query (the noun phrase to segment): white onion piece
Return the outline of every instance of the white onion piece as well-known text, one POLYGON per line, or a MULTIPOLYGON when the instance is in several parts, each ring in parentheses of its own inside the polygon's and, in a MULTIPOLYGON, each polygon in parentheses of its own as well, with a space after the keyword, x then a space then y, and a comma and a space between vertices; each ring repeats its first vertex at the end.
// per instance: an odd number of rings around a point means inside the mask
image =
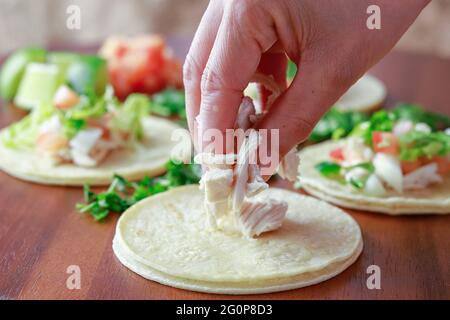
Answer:
POLYGON ((374 174, 371 174, 368 178, 365 185, 364 190, 365 193, 374 196, 382 196, 386 194, 386 191, 382 183, 378 177, 374 174))
POLYGON ((373 162, 375 169, 376 175, 388 185, 398 192, 402 193, 403 189, 403 179, 402 172, 399 160, 393 156, 383 153, 376 153, 373 162))
POLYGON ((297 147, 295 147, 289 151, 284 157, 280 163, 278 167, 277 172, 282 178, 292 182, 295 182, 297 178, 298 174, 298 169, 300 160, 299 159, 297 151, 297 147))
POLYGON ((58 115, 53 115, 50 119, 41 124, 39 128, 39 133, 52 132, 56 132, 60 131, 62 127, 61 124, 60 119, 58 115))
POLYGON ((71 139, 69 143, 70 147, 80 153, 86 154, 87 156, 92 149, 101 137, 103 133, 101 129, 97 128, 88 128, 90 129, 85 129, 78 132, 75 137, 71 139))
POLYGON ((352 137, 347 139, 345 144, 342 150, 345 161, 341 164, 344 166, 350 166, 359 164, 365 162, 371 161, 373 156, 373 151, 365 144, 363 139, 359 137, 352 137))
POLYGON ((408 120, 399 120, 395 125, 393 129, 393 134, 396 136, 400 136, 405 134, 413 130, 414 129, 414 125, 412 121, 408 120))
POLYGON ((352 180, 361 180, 368 175, 368 170, 365 169, 360 167, 357 167, 352 169, 345 174, 345 179, 348 183, 349 182, 352 180))
POLYGON ((424 123, 418 123, 416 124, 414 129, 419 132, 430 133, 431 133, 432 129, 431 128, 428 124, 424 123))

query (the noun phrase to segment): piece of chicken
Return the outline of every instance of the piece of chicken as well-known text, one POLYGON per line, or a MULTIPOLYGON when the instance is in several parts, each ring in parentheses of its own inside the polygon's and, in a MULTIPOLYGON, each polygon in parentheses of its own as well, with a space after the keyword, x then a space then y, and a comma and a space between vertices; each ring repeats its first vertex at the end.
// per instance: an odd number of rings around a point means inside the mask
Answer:
POLYGON ((277 172, 282 178, 292 182, 295 182, 298 174, 299 160, 297 149, 297 147, 295 147, 289 151, 281 161, 279 166, 277 172))
MULTIPOLYGON (((252 100, 248 97, 244 97, 240 106, 235 128, 246 130, 247 134, 237 154, 217 155, 209 153, 198 154, 195 158, 195 162, 201 164, 204 169, 204 173, 200 182, 200 187, 205 193, 205 201, 204 205, 210 227, 229 232, 239 233, 249 237, 259 236, 263 232, 274 230, 280 227, 287 212, 287 202, 270 199, 254 199, 255 195, 268 188, 268 185, 261 176, 260 168, 257 163, 257 155, 260 137, 258 131, 250 129, 256 121, 258 116, 252 100)), ((293 180, 297 178, 298 159, 295 147, 283 160, 279 169, 282 176, 293 180)), ((255 78, 263 83, 264 87, 272 91, 272 95, 265 100, 263 114, 281 92, 272 78, 264 78, 260 75, 255 78)), ((200 117, 197 117, 199 131, 202 132, 200 117)))
POLYGON ((403 185, 404 189, 414 190, 417 189, 422 189, 430 185, 435 183, 439 183, 443 182, 443 178, 439 175, 438 170, 438 165, 434 162, 421 167, 414 171, 408 174, 403 177, 403 185))
POLYGON ((251 201, 245 201, 242 206, 239 220, 243 234, 249 237, 259 236, 262 233, 278 229, 281 226, 287 211, 288 207, 286 202, 268 198, 270 199, 262 201, 263 200, 251 201))

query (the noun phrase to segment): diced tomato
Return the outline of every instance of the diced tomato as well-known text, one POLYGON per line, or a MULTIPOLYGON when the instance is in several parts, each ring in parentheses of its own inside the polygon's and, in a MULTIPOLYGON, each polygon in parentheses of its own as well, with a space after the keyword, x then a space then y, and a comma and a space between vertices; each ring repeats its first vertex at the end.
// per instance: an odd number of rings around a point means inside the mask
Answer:
POLYGON ((65 110, 69 109, 73 106, 77 104, 79 101, 79 96, 72 90, 68 87, 64 85, 59 88, 55 94, 54 99, 53 97, 53 102, 58 109, 65 110))
POLYGON ((401 162, 401 166, 403 174, 407 174, 416 170, 422 166, 423 164, 421 160, 419 159, 418 159, 414 161, 403 161, 401 162))
POLYGON ((106 42, 101 52, 108 59, 109 77, 111 83, 114 88, 116 96, 123 101, 130 93, 137 92, 151 94, 162 90, 169 86, 182 87, 182 70, 181 65, 172 55, 167 47, 163 38, 155 35, 124 39, 113 38, 106 42))
POLYGON ((440 156, 436 156, 432 158, 432 162, 435 162, 438 166, 438 173, 443 176, 445 176, 450 173, 450 161, 448 157, 440 156))
POLYGON ((438 172, 441 176, 445 176, 449 174, 450 172, 450 160, 448 157, 440 156, 436 156, 431 158, 423 157, 422 157, 414 161, 402 161, 401 166, 402 164, 402 170, 404 174, 406 174, 415 170, 423 166, 427 165, 431 163, 436 163, 438 167, 438 172))
POLYGON ((399 149, 400 149, 397 137, 393 134, 388 132, 376 131, 375 130, 372 134, 372 138, 373 148, 375 152, 380 152, 393 155, 397 155, 399 153, 399 149))
POLYGON ((88 119, 87 123, 88 127, 93 128, 97 128, 102 130, 102 139, 106 140, 110 140, 111 138, 111 132, 109 128, 104 125, 104 123, 107 123, 109 119, 108 114, 107 114, 103 116, 105 118, 103 119, 98 119, 100 120, 92 119, 88 119))
POLYGON ((116 50, 116 56, 119 58, 123 57, 126 53, 127 52, 127 48, 125 46, 121 45, 119 45, 116 50))
POLYGON ((62 135, 57 132, 44 132, 39 135, 36 140, 36 148, 38 151, 45 152, 55 152, 62 149, 66 147, 68 142, 66 138, 62 135))
POLYGON ((331 150, 329 155, 330 155, 331 158, 338 161, 342 161, 346 159, 345 158, 343 154, 343 149, 341 148, 338 148, 331 150))

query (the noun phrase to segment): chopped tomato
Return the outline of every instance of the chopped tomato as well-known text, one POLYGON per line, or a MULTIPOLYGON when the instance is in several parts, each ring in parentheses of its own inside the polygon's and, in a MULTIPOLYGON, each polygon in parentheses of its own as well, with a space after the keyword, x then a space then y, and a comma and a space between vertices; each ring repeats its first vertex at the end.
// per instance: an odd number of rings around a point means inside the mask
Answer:
POLYGON ((438 173, 443 176, 445 176, 450 173, 450 161, 448 157, 440 156, 434 156, 431 161, 436 163, 438 166, 438 173))
POLYGON ((330 155, 331 158, 338 161, 342 161, 346 159, 345 158, 343 154, 343 149, 341 148, 338 148, 331 150, 329 155, 330 155))
POLYGON ((125 46, 121 45, 119 45, 116 50, 116 56, 119 58, 123 57, 126 53, 127 52, 127 48, 125 46))
POLYGON ((163 38, 155 35, 146 36, 131 38, 112 38, 106 41, 101 51, 103 56, 108 59, 109 78, 117 97, 122 100, 132 93, 137 92, 152 94, 171 86, 182 88, 182 72, 181 63, 175 59, 167 47, 163 38))
POLYGON ((441 176, 445 176, 450 173, 450 161, 448 157, 440 156, 436 156, 431 158, 423 157, 422 157, 414 161, 402 161, 401 166, 402 164, 402 170, 404 174, 406 174, 415 170, 421 167, 431 163, 436 163, 438 167, 438 172, 441 176))
POLYGON ((373 148, 375 152, 379 152, 393 155, 397 155, 399 152, 400 147, 398 141, 397 137, 393 134, 388 132, 377 131, 372 132, 372 138, 373 148))
POLYGON ((64 85, 57 90, 57 91, 54 96, 53 101, 53 102, 58 109, 65 110, 69 109, 73 106, 77 104, 79 101, 79 96, 72 90, 68 87, 64 85))
POLYGON ((108 114, 107 114, 102 117, 104 117, 103 121, 102 119, 98 120, 94 119, 88 119, 87 123, 88 127, 93 128, 97 128, 102 130, 102 139, 106 140, 110 140, 111 138, 111 130, 103 124, 106 121, 108 121, 108 114))
POLYGON ((36 142, 36 148, 38 151, 45 152, 56 152, 66 147, 68 143, 67 139, 62 135, 57 132, 46 132, 42 133, 37 137, 36 142))
POLYGON ((403 161, 401 162, 401 166, 403 174, 407 174, 416 170, 421 167, 423 163, 422 162, 420 159, 418 159, 414 161, 403 161))

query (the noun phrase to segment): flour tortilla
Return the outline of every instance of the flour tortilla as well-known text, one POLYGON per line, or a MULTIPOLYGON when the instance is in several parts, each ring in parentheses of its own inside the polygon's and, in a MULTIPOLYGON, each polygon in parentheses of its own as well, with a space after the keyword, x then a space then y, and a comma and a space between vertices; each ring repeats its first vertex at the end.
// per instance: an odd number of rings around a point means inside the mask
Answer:
POLYGON ((284 291, 306 287, 325 281, 336 276, 345 270, 355 262, 359 256, 363 248, 363 244, 361 241, 357 250, 351 257, 344 261, 331 264, 327 267, 318 271, 301 274, 297 276, 289 277, 258 282, 212 282, 186 279, 172 276, 158 271, 134 259, 126 254, 117 238, 113 240, 113 251, 120 262, 130 270, 142 276, 143 278, 157 282, 161 284, 181 289, 207 293, 236 295, 247 294, 259 294, 284 291))
POLYGON ((345 111, 350 111, 371 112, 381 108, 386 98, 387 92, 385 85, 380 80, 373 76, 366 74, 361 78, 336 102, 335 106, 338 110, 345 111))
POLYGON ((148 279, 175 287, 204 292, 237 294, 273 292, 298 288, 324 281, 340 273, 356 260, 362 249, 362 237, 358 224, 343 211, 324 202, 283 189, 269 189, 258 195, 263 198, 269 197, 286 200, 289 204, 287 217, 281 228, 273 232, 266 233, 256 239, 248 239, 241 236, 210 230, 205 227, 206 217, 203 208, 203 194, 198 190, 198 186, 188 186, 175 189, 144 200, 131 208, 121 216, 117 226, 113 247, 115 254, 122 263, 130 269, 148 279))
POLYGON ((390 189, 384 197, 375 197, 364 194, 348 185, 344 185, 336 181, 324 177, 315 169, 315 165, 323 161, 330 161, 329 152, 338 147, 344 142, 342 141, 328 141, 323 143, 304 148, 299 154, 300 160, 300 184, 310 194, 324 200, 344 207, 384 213, 395 215, 404 214, 446 214, 450 213, 450 179, 448 176, 442 184, 433 185, 423 190, 406 191, 402 194, 390 189))
POLYGON ((180 127, 168 120, 154 117, 148 117, 143 120, 144 132, 145 137, 142 142, 138 143, 134 146, 113 151, 99 166, 91 168, 80 167, 73 164, 61 164, 55 166, 38 154, 32 151, 11 149, 6 147, 0 142, 0 168, 11 175, 24 180, 45 184, 78 186, 87 183, 94 185, 109 185, 114 174, 119 174, 130 180, 139 179, 146 175, 151 176, 162 174, 165 170, 165 164, 170 158, 170 153, 176 142, 170 140, 172 132, 180 127))

